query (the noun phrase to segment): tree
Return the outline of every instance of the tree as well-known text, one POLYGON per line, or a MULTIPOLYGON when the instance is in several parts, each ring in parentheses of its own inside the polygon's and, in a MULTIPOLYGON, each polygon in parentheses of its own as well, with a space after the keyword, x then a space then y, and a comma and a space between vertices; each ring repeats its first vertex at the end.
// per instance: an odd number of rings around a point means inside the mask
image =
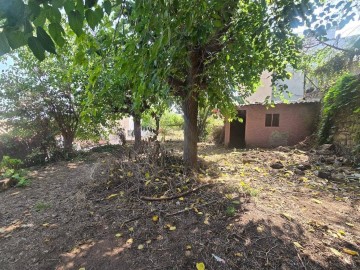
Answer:
POLYGON ((12 57, 14 63, 7 72, 1 74, 0 85, 0 92, 3 102, 3 111, 1 111, 0 117, 6 119, 13 125, 19 125, 24 127, 24 123, 33 124, 40 119, 47 119, 54 122, 56 127, 55 134, 59 132, 62 136, 64 144, 64 149, 68 152, 72 151, 72 147, 73 141, 80 125, 80 114, 83 109, 83 105, 85 94, 85 87, 87 83, 87 76, 86 72, 75 65, 71 46, 63 47, 61 57, 52 56, 40 63, 35 58, 26 48, 19 50, 12 57))
POLYGON ((234 102, 240 97, 254 91, 254 85, 257 81, 261 72, 267 69, 275 74, 274 79, 283 78, 287 76, 285 69, 288 64, 295 65, 296 55, 300 46, 300 40, 291 31, 290 24, 307 1, 278 1, 274 3, 265 1, 236 1, 232 0, 222 1, 217 0, 209 1, 201 1, 195 5, 190 1, 172 1, 171 4, 163 1, 151 2, 137 0, 134 4, 129 19, 129 24, 133 35, 126 40, 123 61, 128 61, 124 73, 139 85, 137 92, 145 99, 157 91, 156 87, 150 87, 153 83, 162 84, 166 82, 170 89, 169 93, 180 101, 183 109, 185 125, 184 132, 184 160, 187 166, 196 166, 197 156, 198 126, 197 120, 199 108, 206 102, 221 109, 224 114, 234 111, 234 102))

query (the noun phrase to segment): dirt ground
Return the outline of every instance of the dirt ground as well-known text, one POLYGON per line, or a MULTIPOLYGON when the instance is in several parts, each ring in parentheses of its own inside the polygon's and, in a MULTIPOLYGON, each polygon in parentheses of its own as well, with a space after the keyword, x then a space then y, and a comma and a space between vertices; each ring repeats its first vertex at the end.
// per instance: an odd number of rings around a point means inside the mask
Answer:
POLYGON ((44 167, 31 170, 31 185, 26 188, 13 188, 0 193, 0 270, 37 269, 54 269, 58 270, 79 269, 118 269, 282 269, 359 269, 360 223, 360 181, 351 177, 360 172, 339 162, 336 158, 332 161, 316 152, 291 149, 261 150, 236 150, 201 144, 199 151, 202 166, 199 173, 185 173, 179 163, 180 143, 168 143, 162 157, 154 162, 158 153, 148 153, 146 158, 133 157, 127 149, 120 148, 110 153, 93 153, 83 160, 55 163, 44 167), (325 168, 345 177, 330 180, 316 176, 325 168), (283 168, 274 169, 274 163, 281 163, 283 168))

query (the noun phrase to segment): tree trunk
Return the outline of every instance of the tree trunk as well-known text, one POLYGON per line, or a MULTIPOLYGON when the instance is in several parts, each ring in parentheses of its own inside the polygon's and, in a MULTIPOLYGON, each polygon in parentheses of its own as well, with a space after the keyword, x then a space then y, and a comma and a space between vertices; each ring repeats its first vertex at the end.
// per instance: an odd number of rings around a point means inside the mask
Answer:
POLYGON ((160 128, 160 116, 155 116, 156 129, 155 130, 155 137, 154 135, 155 139, 153 140, 157 141, 158 139, 159 132, 160 128))
POLYGON ((71 153, 73 151, 73 147, 74 135, 73 133, 64 133, 63 131, 62 136, 64 141, 63 143, 65 152, 67 153, 71 153))
POLYGON ((141 120, 140 116, 133 116, 134 126, 134 133, 135 141, 134 146, 136 149, 140 146, 141 142, 141 120))
POLYGON ((186 167, 191 168, 197 168, 197 153, 198 131, 197 123, 198 107, 198 101, 196 95, 196 93, 192 91, 183 101, 184 125, 184 144, 183 157, 186 167))

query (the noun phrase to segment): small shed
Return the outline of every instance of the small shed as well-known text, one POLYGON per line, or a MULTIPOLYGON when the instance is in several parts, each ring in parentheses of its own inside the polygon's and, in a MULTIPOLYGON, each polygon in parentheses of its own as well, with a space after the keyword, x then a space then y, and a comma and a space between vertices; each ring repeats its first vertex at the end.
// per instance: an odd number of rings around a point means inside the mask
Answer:
POLYGON ((243 105, 238 107, 238 115, 243 121, 234 120, 231 122, 225 121, 225 145, 229 147, 244 148, 249 148, 258 147, 267 148, 279 146, 289 146, 297 144, 315 131, 320 113, 320 104, 319 100, 302 100, 288 103, 278 103, 273 107, 268 107, 262 104, 253 104, 243 105))

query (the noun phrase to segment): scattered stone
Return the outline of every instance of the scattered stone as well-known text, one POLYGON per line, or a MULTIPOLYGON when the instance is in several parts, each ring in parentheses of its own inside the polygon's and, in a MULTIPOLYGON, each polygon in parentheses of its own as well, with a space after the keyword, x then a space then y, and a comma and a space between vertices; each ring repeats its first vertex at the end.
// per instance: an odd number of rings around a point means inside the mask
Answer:
POLYGON ((331 172, 326 170, 319 170, 317 174, 318 177, 325 179, 331 179, 331 172))
POLYGON ((270 167, 274 169, 280 169, 284 168, 284 166, 280 161, 276 161, 276 162, 271 164, 270 167))
POLYGON ((277 151, 286 152, 290 152, 290 148, 285 146, 280 146, 276 148, 277 151))
POLYGON ((298 165, 297 164, 297 169, 301 170, 302 171, 303 171, 311 169, 311 165, 308 163, 303 163, 298 165))
POLYGON ((306 153, 308 152, 297 149, 295 149, 294 152, 296 154, 304 154, 302 155, 308 154, 306 153))
POLYGON ((244 164, 256 163, 257 161, 258 160, 247 158, 249 159, 245 159, 241 160, 243 161, 243 165, 244 164))
POLYGON ((349 180, 354 181, 360 181, 360 174, 359 173, 355 173, 349 176, 348 177, 349 180))
POLYGON ((331 151, 335 150, 335 146, 332 144, 324 144, 320 146, 319 149, 321 151, 331 151))
POLYGON ((301 175, 301 176, 305 175, 305 172, 302 170, 296 168, 294 171, 295 174, 297 175, 301 175))
POLYGON ((347 179, 344 173, 335 173, 331 174, 331 179, 335 181, 342 182, 346 181, 347 179))

